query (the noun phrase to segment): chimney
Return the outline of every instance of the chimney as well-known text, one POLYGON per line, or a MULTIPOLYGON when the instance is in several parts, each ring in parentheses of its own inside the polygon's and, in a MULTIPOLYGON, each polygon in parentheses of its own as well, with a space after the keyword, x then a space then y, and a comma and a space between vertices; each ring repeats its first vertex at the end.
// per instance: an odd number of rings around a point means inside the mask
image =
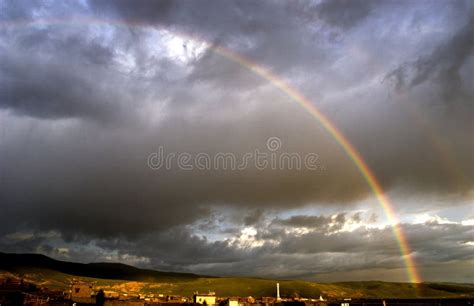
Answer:
POLYGON ((280 292, 279 283, 276 284, 277 290, 277 301, 280 301, 281 300, 280 296, 280 292))

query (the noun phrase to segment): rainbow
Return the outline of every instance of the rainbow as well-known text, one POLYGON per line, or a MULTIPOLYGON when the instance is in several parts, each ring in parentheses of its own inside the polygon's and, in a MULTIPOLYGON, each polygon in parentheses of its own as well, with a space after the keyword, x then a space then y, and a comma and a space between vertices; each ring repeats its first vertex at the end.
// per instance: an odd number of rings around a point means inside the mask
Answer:
POLYGON ((392 229, 400 248, 405 264, 410 281, 414 283, 421 283, 421 278, 416 267, 409 244, 401 228, 393 206, 386 195, 376 177, 355 147, 349 141, 341 131, 322 113, 312 104, 310 100, 282 79, 272 73, 267 69, 234 52, 219 46, 213 46, 213 50, 225 57, 245 67, 266 80, 270 82, 303 108, 320 123, 327 132, 331 135, 357 167, 376 197, 390 222, 392 229))
MULTIPOLYGON (((374 173, 369 167, 355 147, 351 144, 345 135, 333 124, 329 118, 319 111, 317 107, 306 97, 294 87, 284 80, 263 66, 227 48, 208 42, 204 39, 164 28, 166 30, 179 37, 182 37, 195 42, 204 43, 209 49, 223 57, 243 67, 267 81, 287 95, 292 100, 298 104, 320 123, 323 128, 331 135, 350 159, 355 165, 365 180, 381 206, 389 222, 400 249, 405 265, 406 270, 409 281, 413 283, 421 283, 422 279, 417 270, 413 255, 406 237, 401 227, 393 206, 374 173)), ((46 26, 60 25, 71 26, 77 25, 86 26, 90 25, 117 26, 122 26, 136 28, 142 28, 146 27, 155 28, 160 28, 160 24, 152 25, 144 23, 112 20, 83 18, 74 18, 70 19, 48 19, 4 21, 0 22, 0 27, 41 25, 46 26)))

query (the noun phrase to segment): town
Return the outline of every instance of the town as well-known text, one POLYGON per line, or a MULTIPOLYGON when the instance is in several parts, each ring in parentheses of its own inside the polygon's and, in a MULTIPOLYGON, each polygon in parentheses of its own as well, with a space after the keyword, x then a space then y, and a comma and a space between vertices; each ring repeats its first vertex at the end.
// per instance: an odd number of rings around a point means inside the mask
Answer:
POLYGON ((104 290, 94 284, 80 280, 73 279, 68 290, 51 289, 28 282, 18 278, 0 279, 0 306, 17 305, 28 305, 32 306, 47 305, 56 306, 75 305, 142 306, 151 305, 176 306, 180 305, 184 306, 191 305, 216 306, 268 306, 272 305, 301 306, 386 306, 390 305, 399 306, 470 306, 474 305, 474 300, 469 298, 431 299, 396 299, 392 298, 366 299, 348 297, 343 299, 327 299, 320 295, 320 297, 280 296, 280 283, 275 283, 275 295, 262 297, 218 296, 215 291, 201 292, 196 292, 191 296, 187 296, 160 294, 141 294, 104 290))

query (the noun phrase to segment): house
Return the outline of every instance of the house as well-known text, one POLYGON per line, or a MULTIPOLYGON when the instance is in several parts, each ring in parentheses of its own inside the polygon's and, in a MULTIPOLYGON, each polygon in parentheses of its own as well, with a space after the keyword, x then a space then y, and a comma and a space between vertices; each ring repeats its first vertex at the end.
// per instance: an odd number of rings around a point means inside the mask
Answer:
POLYGON ((95 303, 95 300, 93 288, 92 284, 80 281, 73 281, 71 285, 71 288, 69 292, 71 301, 78 303, 95 303))
POLYGON ((87 283, 81 282, 74 282, 71 286, 71 297, 72 299, 77 298, 90 298, 93 294, 93 289, 92 285, 87 283))
POLYGON ((224 299, 219 302, 219 305, 222 306, 239 306, 239 298, 233 297, 235 298, 229 297, 231 298, 224 299))
POLYGON ((215 292, 210 292, 206 294, 201 294, 197 292, 195 292, 193 298, 194 303, 197 303, 205 305, 215 305, 216 303, 216 297, 215 292))

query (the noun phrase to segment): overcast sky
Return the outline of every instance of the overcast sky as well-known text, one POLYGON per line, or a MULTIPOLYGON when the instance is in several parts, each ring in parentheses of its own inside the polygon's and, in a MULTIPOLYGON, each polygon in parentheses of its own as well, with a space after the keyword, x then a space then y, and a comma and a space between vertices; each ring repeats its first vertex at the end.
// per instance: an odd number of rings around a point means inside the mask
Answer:
POLYGON ((42 253, 58 259, 83 262, 115 261, 162 270, 221 275, 297 278, 324 281, 380 279, 390 281, 408 281, 403 260, 388 219, 366 181, 345 152, 316 119, 271 82, 227 55, 230 51, 268 70, 307 97, 350 141, 372 169, 393 205, 423 280, 473 282, 474 244, 474 212, 472 207, 474 180, 474 80, 474 3, 468 0, 436 1, 339 1, 92 1, 0 1, 0 251, 42 253), (317 169, 260 169, 250 166, 237 170, 219 168, 186 170, 176 167, 152 169, 147 161, 162 147, 165 154, 233 153, 239 160, 248 152, 317 154, 317 169), (269 147, 268 139, 278 140, 277 148, 269 147))

